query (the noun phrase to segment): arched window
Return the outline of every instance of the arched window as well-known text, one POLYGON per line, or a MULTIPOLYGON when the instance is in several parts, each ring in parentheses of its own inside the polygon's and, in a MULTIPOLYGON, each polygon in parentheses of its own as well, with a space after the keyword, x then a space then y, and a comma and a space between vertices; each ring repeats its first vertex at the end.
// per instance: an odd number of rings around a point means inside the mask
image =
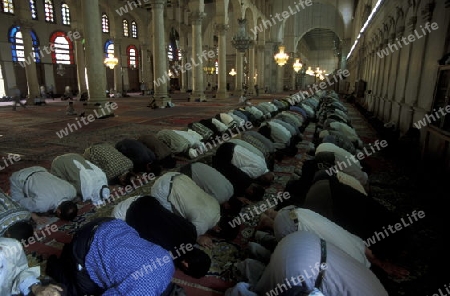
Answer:
POLYGON ((70 25, 71 23, 71 19, 69 6, 65 3, 63 3, 61 7, 62 19, 62 23, 65 25, 70 25))
POLYGON ((109 33, 109 19, 106 13, 102 13, 102 32, 105 33, 109 33))
POLYGON ((109 41, 106 41, 104 48, 104 52, 106 57, 110 54, 114 55, 114 42, 111 40, 107 40, 109 41))
POLYGON ((33 20, 37 20, 38 16, 37 15, 36 4, 36 0, 29 0, 29 1, 31 16, 33 20))
MULTIPOLYGON (((11 50, 12 58, 13 62, 23 62, 27 58, 27 61, 30 61, 29 57, 26 57, 25 56, 25 51, 23 38, 22 33, 20 30, 20 27, 17 26, 10 29, 8 34, 9 38, 9 42, 11 43, 11 50)), ((34 61, 40 64, 39 47, 39 42, 37 37, 34 31, 30 31, 30 35, 31 35, 34 54, 34 61)))
POLYGON ((132 67, 137 68, 138 66, 138 52, 136 46, 132 45, 129 45, 127 49, 128 63, 128 67, 132 67))
POLYGON ((138 36, 137 23, 134 21, 132 21, 131 24, 131 32, 132 38, 136 38, 137 40, 138 36))
POLYGON ((218 60, 216 60, 215 63, 215 74, 218 75, 219 73, 219 67, 218 60))
POLYGON ((55 22, 54 15, 54 8, 52 0, 45 0, 45 18, 46 22, 54 23, 55 22))
POLYGON ((129 37, 129 24, 127 20, 125 18, 123 21, 123 36, 125 37, 129 37))
POLYGON ((13 0, 3 0, 2 7, 2 9, 4 13, 14 14, 14 7, 13 0))
POLYGON ((50 42, 53 46, 52 55, 52 63, 57 64, 74 64, 73 43, 70 39, 66 34, 66 33, 61 31, 57 31, 51 35, 50 42))

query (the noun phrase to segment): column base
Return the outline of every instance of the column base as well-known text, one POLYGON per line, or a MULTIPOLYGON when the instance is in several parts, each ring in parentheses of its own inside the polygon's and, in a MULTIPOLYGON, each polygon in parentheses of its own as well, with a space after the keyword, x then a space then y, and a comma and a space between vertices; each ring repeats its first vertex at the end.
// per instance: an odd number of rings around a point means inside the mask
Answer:
POLYGON ((162 95, 158 96, 153 96, 148 106, 146 106, 154 109, 158 108, 162 108, 171 107, 167 105, 169 104, 167 103, 171 102, 171 97, 167 96, 169 95, 163 96, 165 95, 162 95))
POLYGON ((216 99, 225 99, 229 98, 229 94, 226 90, 224 91, 218 91, 216 94, 216 99))
POLYGON ((199 100, 200 102, 205 101, 206 101, 206 97, 204 93, 205 92, 197 91, 193 91, 191 95, 190 96, 190 101, 192 102, 196 102, 194 101, 199 100))

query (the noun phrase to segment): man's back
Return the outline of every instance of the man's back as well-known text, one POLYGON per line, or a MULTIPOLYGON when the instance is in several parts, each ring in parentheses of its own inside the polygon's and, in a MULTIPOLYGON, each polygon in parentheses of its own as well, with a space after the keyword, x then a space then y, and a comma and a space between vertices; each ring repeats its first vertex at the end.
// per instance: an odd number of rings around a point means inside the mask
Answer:
POLYGON ((59 178, 48 172, 44 167, 34 166, 13 173, 10 178, 11 186, 11 197, 28 210, 32 212, 42 213, 56 209, 58 205, 64 201, 73 200, 76 196, 76 191, 75 187, 66 181, 59 178))
POLYGON ((117 177, 130 171, 133 167, 133 162, 128 158, 118 151, 116 148, 109 144, 96 144, 86 149, 83 156, 104 171, 109 181, 110 181, 117 177))

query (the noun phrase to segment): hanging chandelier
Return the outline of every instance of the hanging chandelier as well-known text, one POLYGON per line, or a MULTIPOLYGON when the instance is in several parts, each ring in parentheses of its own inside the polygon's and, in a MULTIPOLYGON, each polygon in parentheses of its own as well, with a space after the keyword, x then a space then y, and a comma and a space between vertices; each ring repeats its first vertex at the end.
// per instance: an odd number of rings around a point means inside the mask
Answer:
POLYGON ((253 41, 251 37, 247 35, 246 28, 246 24, 247 20, 245 19, 238 19, 239 29, 238 27, 237 33, 234 37, 233 35, 231 42, 233 46, 237 50, 241 52, 245 52, 253 43, 253 41))
POLYGON ((284 52, 285 48, 284 46, 279 46, 279 52, 276 54, 275 54, 274 58, 276 62, 279 66, 282 66, 286 64, 289 58, 289 55, 288 55, 284 52))
POLYGON ((315 76, 315 72, 311 69, 311 66, 309 66, 305 73, 306 74, 311 76, 315 76))
POLYGON ((111 69, 115 69, 114 68, 118 63, 118 59, 112 54, 108 54, 108 57, 104 59, 104 64, 111 69))
POLYGON ((237 74, 237 73, 233 67, 229 73, 229 75, 234 76, 237 74))
POLYGON ((294 64, 293 63, 293 67, 294 71, 298 73, 302 68, 303 65, 302 64, 300 61, 300 58, 296 58, 296 60, 294 64))

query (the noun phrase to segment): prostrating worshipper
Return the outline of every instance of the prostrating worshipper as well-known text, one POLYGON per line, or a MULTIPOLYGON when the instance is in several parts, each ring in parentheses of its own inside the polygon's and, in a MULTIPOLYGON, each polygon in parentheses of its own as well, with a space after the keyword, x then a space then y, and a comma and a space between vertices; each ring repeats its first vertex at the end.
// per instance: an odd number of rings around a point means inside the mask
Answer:
POLYGON ((228 202, 234 194, 233 186, 228 179, 224 176, 218 171, 214 168, 206 164, 199 162, 195 162, 184 165, 180 168, 180 172, 189 177, 205 192, 213 197, 221 204, 228 202))
POLYGON ((154 152, 141 142, 137 140, 133 139, 124 139, 116 143, 115 148, 133 162, 133 170, 136 174, 144 172, 148 173, 152 173, 156 175, 160 175, 162 169, 160 165, 154 152))
POLYGON ((110 190, 108 186, 108 181, 105 173, 98 167, 80 155, 75 153, 69 153, 57 157, 52 161, 51 168, 51 173, 60 178, 67 181, 75 187, 78 195, 82 197, 83 201, 91 200, 94 205, 102 204, 104 199, 107 199, 110 195, 110 190))
POLYGON ((44 283, 40 281, 40 266, 29 267, 27 258, 22 245, 17 239, 0 237, 0 295, 26 295, 45 296, 52 295, 56 296, 63 295, 63 289, 61 286, 54 284, 44 283))
MULTIPOLYGON (((350 178, 346 177, 344 173, 340 172, 341 178, 336 175, 331 176, 322 170, 316 173, 312 184, 301 207, 309 209, 327 218, 352 233, 366 241, 371 240, 376 232, 382 232, 386 225, 393 225, 401 221, 399 217, 387 209, 371 197, 356 189, 350 185, 350 178)), ((395 258, 408 243, 408 237, 409 233, 408 229, 404 229, 394 235, 389 235, 385 237, 371 246, 372 251, 379 258, 395 258)))
POLYGON ((356 178, 364 187, 368 181, 368 177, 367 173, 363 171, 360 163, 356 156, 351 154, 344 149, 339 147, 334 144, 330 143, 321 143, 316 149, 315 154, 317 161, 325 163, 327 159, 328 162, 334 164, 331 167, 329 172, 334 173, 341 171, 356 178))
POLYGON ((38 166, 26 168, 13 173, 10 178, 10 190, 11 198, 16 201, 22 206, 31 212, 36 213, 54 213, 59 218, 67 221, 71 221, 77 216, 78 210, 77 206, 73 201, 77 195, 75 187, 68 182, 52 174, 42 167, 38 166))
POLYGON ((200 278, 206 275, 211 265, 211 259, 205 252, 196 247, 197 233, 194 225, 186 219, 171 212, 166 209, 152 196, 143 196, 141 197, 131 197, 123 201, 116 206, 113 211, 113 216, 118 219, 122 219, 126 221, 128 225, 132 227, 138 232, 140 237, 164 248, 169 251, 176 267, 183 271, 186 274, 196 278, 200 278))
POLYGON ((328 126, 324 126, 324 129, 331 129, 340 132, 356 145, 357 145, 357 148, 362 148, 363 144, 363 143, 358 136, 355 130, 346 124, 345 123, 337 122, 331 122, 328 126))
POLYGON ((19 241, 26 240, 33 235, 32 213, 23 207, 13 200, 0 189, 0 237, 7 237, 16 239, 19 241))
POLYGON ((228 129, 233 129, 237 127, 238 127, 238 125, 234 118, 229 114, 225 113, 220 113, 216 115, 216 119, 220 120, 227 128, 228 129))
POLYGON ((198 122, 193 122, 195 123, 190 123, 188 124, 188 128, 191 129, 201 135, 204 141, 208 141, 213 137, 214 133, 213 131, 202 124, 198 122))
POLYGON ((114 185, 118 184, 123 185, 131 184, 131 179, 135 176, 133 172, 133 162, 129 158, 125 156, 114 147, 110 144, 106 143, 102 143, 100 144, 95 144, 90 147, 86 148, 83 155, 85 159, 97 166, 106 174, 108 181, 110 185, 114 185))
POLYGON ((262 111, 257 108, 254 106, 246 106, 244 110, 252 114, 256 119, 257 120, 262 122, 263 120, 267 119, 262 111))
POLYGON ((145 135, 141 135, 137 140, 141 142, 146 146, 152 151, 153 151, 160 165, 165 168, 174 168, 176 165, 176 160, 173 156, 172 152, 168 146, 157 138, 154 134, 147 134, 145 135))
POLYGON ((223 133, 228 130, 228 126, 219 120, 220 119, 215 118, 211 118, 211 121, 216 127, 219 131, 221 133, 223 133))
MULTIPOLYGON (((294 128, 296 136, 297 135, 301 135, 300 127, 301 128, 303 124, 303 122, 293 115, 288 113, 283 113, 287 111, 283 111, 283 112, 274 117, 273 121, 274 120, 280 120, 278 121, 274 121, 279 123, 282 122, 288 124, 294 128)), ((287 127, 284 125, 283 125, 283 126, 287 127)))
POLYGON ((243 133, 241 137, 244 141, 248 142, 259 149, 264 155, 266 159, 272 154, 275 153, 276 150, 273 142, 268 139, 256 131, 247 131, 243 133))
POLYGON ((377 296, 389 295, 384 287, 372 271, 349 255, 332 244, 322 239, 314 233, 306 231, 297 231, 286 236, 277 245, 266 268, 257 284, 252 290, 259 295, 270 295, 274 292, 280 294, 295 286, 306 295, 316 289, 320 290, 324 295, 331 296, 354 295, 377 296))
POLYGON ((171 288, 171 280, 175 270, 170 254, 167 250, 140 237, 138 232, 121 220, 103 217, 89 222, 77 230, 71 242, 64 245, 60 258, 54 255, 50 256, 47 263, 46 273, 67 288, 69 295, 132 295, 136 296, 147 295, 164 295, 165 291, 171 288))
POLYGON ((297 147, 295 146, 298 142, 298 139, 291 141, 292 135, 284 126, 272 120, 265 123, 261 125, 261 126, 258 130, 258 132, 273 142, 275 147, 280 153, 291 157, 296 155, 298 151, 297 147))
POLYGON ((349 152, 350 154, 355 155, 357 152, 355 145, 349 140, 346 138, 342 136, 337 135, 333 135, 329 134, 331 135, 327 135, 322 139, 322 143, 331 143, 349 152))
POLYGON ((196 148, 200 149, 204 149, 204 144, 197 137, 192 134, 190 134, 186 131, 180 131, 163 129, 157 133, 157 138, 167 145, 171 149, 172 153, 187 156, 191 158, 195 158, 198 157, 198 152, 196 148))
POLYGON ((228 142, 236 144, 241 146, 245 148, 255 154, 263 158, 265 158, 265 156, 263 152, 251 144, 241 139, 237 138, 234 138, 228 141, 228 142))
POLYGON ((315 233, 321 238, 339 248, 364 265, 369 268, 373 264, 379 267, 389 274, 400 278, 410 274, 407 270, 396 266, 387 261, 378 259, 366 245, 366 243, 359 237, 355 235, 328 219, 315 212, 308 209, 300 208, 293 206, 288 206, 277 211, 271 209, 267 211, 268 216, 265 218, 270 220, 273 224, 273 230, 275 238, 279 241, 284 237, 289 234, 296 231, 309 231, 315 233))
POLYGON ((201 246, 208 247, 213 247, 212 235, 217 234, 223 237, 231 237, 232 239, 238 234, 230 227, 226 221, 226 216, 221 217, 220 206, 216 199, 204 191, 189 177, 179 172, 167 172, 158 178, 153 185, 151 189, 151 196, 155 197, 165 209, 186 219, 195 226, 197 234, 197 241, 201 246))
MULTIPOLYGON (((265 154, 264 152, 259 149, 259 148, 264 146, 263 142, 262 144, 258 139, 251 139, 252 143, 242 140, 244 139, 234 138, 228 142, 233 143, 241 146, 245 148, 255 154, 265 159, 268 169, 272 171, 274 168, 274 154, 270 153, 265 154), (255 143, 260 146, 258 146, 258 147, 252 144, 255 143)), ((264 138, 265 137, 260 134, 259 135, 264 138)), ((270 140, 266 139, 267 140, 270 142, 270 140)))
POLYGON ((247 120, 241 117, 240 117, 233 113, 234 111, 235 110, 231 110, 227 113, 226 114, 233 118, 234 122, 236 123, 236 127, 243 127, 245 124, 247 120))
POLYGON ((268 170, 268 169, 265 159, 253 153, 242 146, 227 142, 220 145, 216 151, 216 153, 213 157, 213 166, 225 176, 233 185, 235 194, 238 196, 246 195, 249 199, 256 200, 260 199, 264 193, 256 186, 253 185, 256 184, 266 185, 272 183, 274 179, 274 174, 268 170))

